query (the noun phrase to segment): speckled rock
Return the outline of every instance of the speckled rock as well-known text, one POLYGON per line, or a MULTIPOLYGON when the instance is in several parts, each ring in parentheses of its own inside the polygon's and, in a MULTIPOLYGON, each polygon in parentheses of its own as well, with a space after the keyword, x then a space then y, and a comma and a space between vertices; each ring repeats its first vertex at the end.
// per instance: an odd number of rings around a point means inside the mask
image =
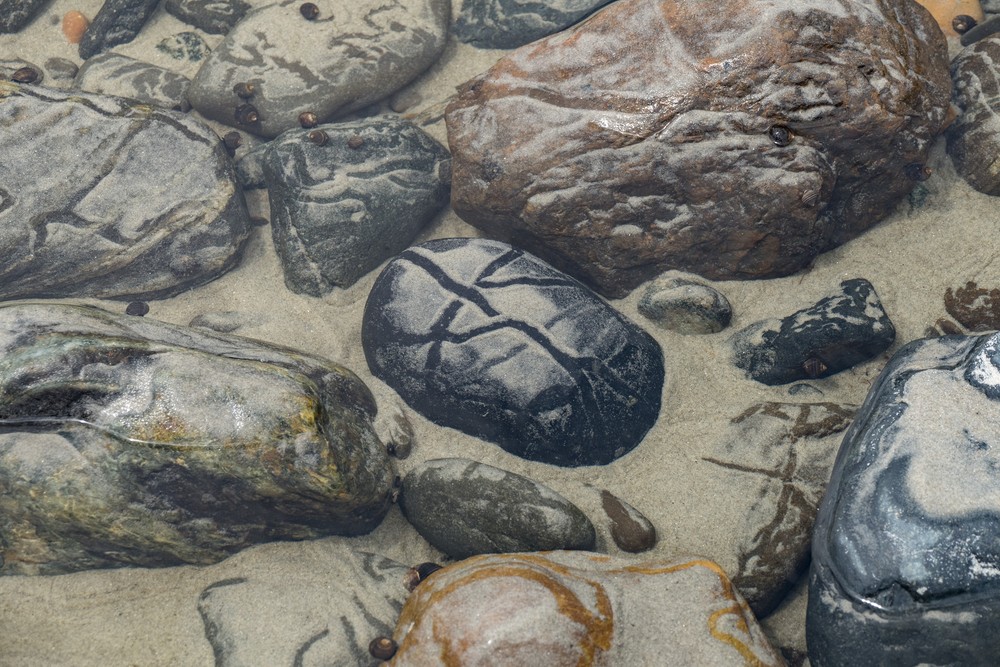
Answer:
POLYGON ((473 557, 435 572, 415 590, 404 606, 392 636, 400 646, 392 663, 396 667, 438 665, 442 653, 464 667, 495 665, 734 665, 784 666, 781 656, 771 647, 748 606, 717 565, 707 560, 637 563, 631 560, 573 552, 552 552, 541 554, 513 554, 473 557))
POLYGON ((484 74, 466 83, 446 111, 448 135, 454 160, 453 207, 458 215, 498 239, 509 240, 614 298, 668 269, 683 269, 715 280, 783 276, 803 268, 818 254, 855 237, 890 214, 913 187, 933 141, 949 121, 950 83, 945 39, 929 14, 910 0, 860 0, 846 4, 812 0, 727 0, 710 5, 674 0, 618 0, 576 26, 509 53, 484 74))
POLYGON ((669 275, 659 277, 646 287, 637 307, 640 313, 663 328, 683 334, 707 334, 719 332, 728 326, 732 315, 731 305, 724 295, 714 288, 696 279, 669 275))
POLYGON ((29 23, 42 11, 48 0, 0 0, 0 33, 14 33, 19 31, 29 23))
POLYGON ((226 34, 251 8, 250 4, 241 0, 166 0, 164 10, 182 21, 211 34, 226 34))
POLYGON ((986 666, 1000 663, 1000 470, 996 453, 1000 444, 1000 333, 981 336, 952 336, 914 341, 899 350, 876 381, 843 442, 819 515, 814 535, 807 630, 812 665, 923 664, 986 666))
POLYGON ((1000 36, 992 36, 983 39, 962 50, 952 62, 952 75, 954 83, 953 101, 962 112, 947 132, 947 149, 958 173, 975 189, 986 194, 1000 196, 1000 65, 1000 36))
POLYGON ((0 574, 55 574, 102 567, 214 562, 253 543, 336 534, 355 535, 371 531, 388 511, 393 475, 384 447, 371 428, 376 404, 365 386, 350 370, 323 359, 253 341, 82 306, 23 304, 0 308, 0 574))
POLYGON ((466 459, 451 458, 426 461, 405 476, 399 500, 404 516, 428 542, 452 558, 459 559, 479 554, 563 549, 593 549, 595 541, 595 530, 589 519, 572 503, 548 487, 515 473, 466 459))
POLYGON ((84 33, 79 45, 79 56, 85 60, 97 54, 133 40, 159 5, 159 0, 104 0, 99 10, 84 33))
POLYGON ((538 259, 504 243, 480 239, 438 239, 408 249, 388 264, 376 281, 368 297, 362 323, 362 342, 370 371, 398 392, 411 407, 436 423, 480 437, 524 458, 564 466, 603 465, 634 449, 659 416, 664 371, 662 353, 656 341, 584 287, 538 259))
POLYGON ((364 107, 395 92, 430 66, 444 49, 450 13, 450 0, 416 0, 404 3, 399 1, 359 0, 348 3, 318 0, 319 15, 310 21, 300 13, 301 0, 285 0, 249 11, 212 53, 197 74, 188 96, 194 108, 205 116, 269 138, 297 126, 300 112, 314 111, 321 122, 364 107), (238 122, 235 109, 243 104, 251 104, 256 111, 255 120, 238 122), (252 97, 245 101, 234 93, 234 85, 249 82, 256 88, 252 97))
POLYGON ((609 521, 612 539, 618 548, 628 553, 637 553, 649 550, 656 544, 657 537, 655 528, 649 520, 633 506, 627 503, 603 488, 600 492, 601 506, 609 521))
POLYGON ((194 63, 203 61, 211 51, 207 43, 198 33, 190 31, 185 31, 163 38, 156 46, 157 50, 168 55, 176 60, 187 61, 194 63))
POLYGON ((89 92, 130 98, 141 102, 179 111, 186 111, 189 107, 186 98, 186 91, 191 82, 188 78, 169 70, 122 55, 108 52, 95 56, 85 62, 78 72, 75 83, 77 88, 89 92))
POLYGON ((454 24, 454 31, 459 40, 481 48, 508 49, 518 47, 569 27, 612 0, 542 0, 531 2, 520 0, 465 0, 454 24))

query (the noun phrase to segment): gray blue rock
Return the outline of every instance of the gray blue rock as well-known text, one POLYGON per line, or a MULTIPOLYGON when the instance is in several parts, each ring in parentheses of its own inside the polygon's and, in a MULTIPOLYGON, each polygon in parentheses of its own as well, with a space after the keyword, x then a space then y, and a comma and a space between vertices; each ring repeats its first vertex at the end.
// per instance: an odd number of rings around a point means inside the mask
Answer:
POLYGON ((249 235, 249 217, 231 162, 214 131, 184 115, 112 97, 0 82, 0 249, 0 299, 44 297, 160 298, 208 282, 234 266, 249 235))
POLYGON ((638 309, 641 314, 663 328, 683 334, 707 334, 719 332, 728 326, 732 315, 731 305, 724 295, 714 288, 699 280, 675 275, 663 275, 647 285, 638 304, 638 309))
POLYGON ((426 461, 404 477, 399 503, 405 517, 430 544, 457 560, 480 554, 572 549, 590 550, 594 547, 596 534, 592 523, 574 504, 548 487, 515 473, 466 459, 450 458, 426 461))
POLYGON ((388 264, 376 281, 368 297, 362 323, 362 342, 370 371, 394 389, 413 408, 432 421, 500 445, 509 452, 531 460, 566 466, 605 465, 634 449, 659 416, 664 370, 662 353, 656 341, 576 281, 533 256, 499 241, 455 238, 434 240, 408 249, 388 264))
POLYGON ((113 52, 106 52, 93 57, 86 61, 79 70, 75 83, 76 87, 87 92, 125 97, 141 102, 179 111, 186 111, 189 107, 186 98, 187 87, 191 84, 189 79, 175 72, 113 52))
POLYGON ((287 131, 269 144, 263 159, 263 175, 268 188, 274 244, 282 264, 286 284, 291 291, 320 297, 339 287, 347 287, 407 246, 448 201, 450 177, 450 157, 446 149, 410 122, 391 116, 287 131))
POLYGON ((415 0, 407 3, 366 0, 344 3, 318 0, 319 15, 311 21, 302 16, 300 0, 284 0, 249 11, 212 52, 196 76, 188 96, 193 107, 205 116, 269 138, 298 126, 298 114, 312 110, 321 122, 360 109, 395 92, 435 62, 444 48, 450 16, 450 0, 415 0), (245 83, 254 85, 253 96, 245 100, 234 93, 234 86, 245 83), (237 106, 250 104, 256 113, 235 118, 237 106))
POLYGON ((166 11, 180 20, 211 34, 226 34, 249 10, 251 5, 241 0, 166 0, 164 7, 166 11))
POLYGON ((842 444, 814 531, 807 626, 810 659, 813 666, 909 664, 980 666, 1000 664, 1000 436, 1000 333, 981 336, 952 336, 914 341, 898 351, 877 379, 842 444))
POLYGON ((518 47, 569 27, 612 0, 536 0, 529 2, 522 0, 465 0, 453 28, 459 40, 481 48, 509 49, 518 47))
POLYGON ((35 18, 47 4, 48 0, 0 0, 0 33, 14 33, 19 31, 35 18))
POLYGON ((112 47, 130 42, 135 38, 159 4, 159 0, 104 0, 103 4, 84 33, 79 45, 79 56, 85 60, 112 47))

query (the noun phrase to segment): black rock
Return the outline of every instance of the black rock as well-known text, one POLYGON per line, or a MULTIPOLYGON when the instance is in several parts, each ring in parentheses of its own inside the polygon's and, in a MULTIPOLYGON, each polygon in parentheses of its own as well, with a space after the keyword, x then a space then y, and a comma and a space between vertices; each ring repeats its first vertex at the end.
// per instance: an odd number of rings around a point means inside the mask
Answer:
POLYGON ((377 279, 367 301, 362 324, 362 341, 370 371, 398 392, 409 405, 434 422, 495 443, 514 454, 532 460, 566 466, 605 465, 633 449, 658 419, 664 373, 662 352, 655 341, 579 283, 531 255, 500 242, 482 239, 439 239, 408 249, 391 262, 377 279))
POLYGON ((734 362, 756 381, 770 385, 784 384, 801 380, 827 377, 874 357, 888 348, 894 340, 895 329, 885 312, 872 285, 864 278, 842 281, 840 293, 824 298, 811 307, 796 312, 784 318, 763 320, 750 325, 733 335, 734 362))
POLYGON ((454 26, 454 31, 459 40, 481 48, 509 49, 518 47, 569 27, 612 0, 539 0, 527 3, 522 0, 465 0, 454 26))
MULTIPOLYGON (((954 83, 952 98, 961 113, 946 131, 948 153, 958 173, 975 189, 989 195, 1000 196, 1000 174, 997 169, 997 156, 1000 152, 1000 129, 996 121, 1000 108, 1000 69, 997 65, 1000 60, 1000 35, 985 38, 962 50, 952 62, 951 71, 954 83)), ((994 20, 1000 30, 1000 17, 994 20)))
POLYGON ((975 666, 1000 665, 1000 430, 1000 333, 980 337, 952 336, 914 341, 901 349, 884 369, 844 438, 817 521, 813 539, 807 629, 810 661, 815 667, 924 664, 975 666))
POLYGON ((159 0, 104 0, 103 5, 85 32, 79 44, 79 55, 84 60, 118 45, 130 42, 136 37, 143 26, 159 4, 159 0))
POLYGON ((49 0, 0 0, 0 33, 14 33, 19 31, 38 15, 49 0))
POLYGON ((211 34, 225 34, 249 11, 250 5, 242 0, 165 0, 165 10, 180 20, 211 34))

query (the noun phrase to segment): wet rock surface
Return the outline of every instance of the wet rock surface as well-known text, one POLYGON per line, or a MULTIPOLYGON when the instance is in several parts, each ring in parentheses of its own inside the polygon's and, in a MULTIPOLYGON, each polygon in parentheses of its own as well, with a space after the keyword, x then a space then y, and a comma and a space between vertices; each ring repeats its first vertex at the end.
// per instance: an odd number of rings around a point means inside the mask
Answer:
POLYGON ((0 0, 0 33, 12 33, 20 30, 29 23, 42 11, 48 0, 0 0))
POLYGON ((481 48, 508 49, 518 47, 569 27, 600 7, 606 5, 611 0, 544 0, 529 3, 518 0, 465 0, 455 22, 454 31, 458 39, 481 48))
POLYGON ((951 70, 954 83, 953 101, 962 112, 947 131, 948 151, 957 172, 975 189, 989 195, 1000 196, 1000 103, 1000 69, 997 64, 1000 60, 1000 36, 992 36, 981 40, 961 51, 952 63, 951 70))
POLYGON ((510 452, 527 459, 566 466, 606 464, 634 449, 658 417, 664 376, 662 351, 654 340, 574 280, 532 256, 501 242, 477 239, 440 239, 412 247, 398 256, 383 270, 369 294, 362 325, 362 342, 371 372, 395 389, 409 405, 429 419, 495 443, 510 452))
POLYGON ((125 56, 114 53, 103 53, 86 61, 77 74, 74 85, 81 90, 94 93, 130 98, 146 104, 152 104, 168 109, 184 111, 189 108, 186 98, 186 91, 191 82, 188 78, 166 69, 125 56))
POLYGON ((699 280, 684 277, 667 275, 657 278, 646 287, 637 307, 641 314, 663 328, 685 334, 694 335, 716 333, 728 326, 732 316, 732 309, 728 300, 721 292, 699 280))
POLYGON ((847 241, 884 218, 913 187, 907 165, 924 164, 932 140, 946 125, 950 91, 945 40, 930 16, 912 2, 867 0, 844 6, 819 2, 735 0, 717 4, 707 25, 701 6, 667 0, 625 0, 609 5, 578 26, 513 51, 483 75, 466 83, 445 114, 454 161, 453 208, 461 217, 495 237, 511 241, 613 297, 622 297, 637 285, 670 267, 717 279, 774 277, 798 271, 819 253, 847 241), (664 78, 663 71, 685 73, 664 78))
POLYGON ((369 391, 352 372, 332 362, 254 341, 110 313, 94 307, 28 304, 0 307, 0 538, 1 574, 55 574, 102 567, 214 562, 253 543, 336 534, 358 535, 373 530, 387 510, 393 475, 384 448, 371 428, 376 406, 369 391))
POLYGON ((226 34, 250 9, 251 5, 241 0, 166 0, 164 10, 182 21, 211 34, 226 34))
POLYGON ((104 0, 99 10, 84 33, 79 45, 79 56, 85 60, 97 54, 133 40, 159 5, 159 0, 104 0))

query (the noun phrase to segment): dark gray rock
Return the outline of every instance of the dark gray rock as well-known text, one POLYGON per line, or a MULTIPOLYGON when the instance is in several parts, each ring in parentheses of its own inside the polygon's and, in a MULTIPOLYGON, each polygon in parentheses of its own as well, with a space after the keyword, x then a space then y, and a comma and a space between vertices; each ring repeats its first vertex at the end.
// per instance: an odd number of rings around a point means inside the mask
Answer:
POLYGON ((1000 430, 1000 333, 983 336, 949 336, 915 341, 900 349, 877 379, 844 440, 817 521, 813 542, 807 625, 810 661, 815 667, 924 664, 975 666, 1000 665, 1000 430))
POLYGON ((806 379, 827 377, 870 359, 885 351, 894 341, 895 329, 884 310, 871 283, 863 279, 853 279, 842 282, 838 293, 822 299, 814 305, 781 319, 763 320, 750 325, 733 335, 734 363, 747 372, 748 377, 768 385, 784 384, 806 379))
POLYGON ((232 163, 213 130, 183 115, 116 98, 0 82, 0 251, 0 298, 89 296, 108 298, 161 298, 209 281, 234 266, 249 234, 249 219, 240 188, 235 181, 232 163))
POLYGON ((980 40, 962 50, 952 62, 953 102, 962 112, 947 130, 947 149, 958 173, 975 189, 986 194, 1000 197, 1000 111, 1000 36, 992 36, 980 40))
POLYGON ((495 443, 514 454, 532 460, 566 466, 606 464, 634 449, 659 416, 664 373, 662 353, 656 341, 580 284, 535 257, 500 242, 481 239, 439 239, 406 250, 383 270, 370 292, 363 317, 362 341, 369 368, 416 410, 434 422, 495 443))
POLYGON ((509 49, 518 47, 569 27, 597 9, 607 4, 612 0, 539 0, 532 2, 521 0, 465 0, 454 26, 455 35, 459 40, 481 48, 509 49))
POLYGON ((37 16, 48 2, 48 0, 0 0, 0 33, 14 33, 19 31, 37 16))
POLYGON ((601 489, 600 494, 601 506, 610 521, 610 533, 614 542, 621 550, 632 553, 637 553, 649 550, 656 544, 657 537, 655 528, 649 520, 633 506, 623 501, 609 491, 601 489))
POLYGON ((226 34, 249 10, 251 6, 242 0, 166 0, 164 7, 166 11, 180 20, 211 34, 226 34))
POLYGON ((375 401, 365 385, 348 369, 323 359, 250 340, 80 306, 25 304, 0 307, 0 537, 1 574, 51 574, 122 565, 162 566, 183 563, 207 564, 255 543, 337 534, 354 536, 374 529, 389 508, 393 476, 384 447, 373 431, 375 401))
POLYGON ((267 187, 267 182, 264 173, 264 165, 265 157, 270 148, 270 142, 264 142, 245 151, 236 162, 236 178, 244 189, 258 189, 267 187))
POLYGON ((307 21, 300 12, 301 0, 285 0, 249 11, 212 53, 195 77, 189 96, 192 106, 205 116, 269 138, 298 126, 298 114, 312 110, 321 122, 367 106, 395 92, 435 62, 445 46, 450 10, 449 0, 414 0, 410 1, 356 0, 350 3, 323 3, 317 18, 307 21), (236 108, 242 104, 251 104, 256 112, 254 120, 236 120, 236 108), (255 92, 247 101, 234 94, 234 85, 252 83, 255 92))
POLYGON ((87 60, 79 70, 75 83, 76 87, 87 92, 124 97, 178 111, 186 111, 189 107, 186 98, 186 91, 191 82, 188 78, 169 70, 125 56, 114 53, 102 53, 87 60))
POLYGON ((75 83, 75 79, 79 71, 79 66, 74 62, 66 58, 55 57, 46 59, 44 65, 44 69, 47 74, 46 85, 51 87, 64 88, 72 87, 75 83))
POLYGON ((548 487, 512 472, 466 459, 451 458, 426 461, 405 476, 399 500, 404 516, 428 542, 451 557, 460 559, 479 554, 571 549, 592 549, 597 536, 589 519, 572 503, 548 487))
POLYGON ((723 294, 714 288, 700 281, 676 276, 661 276, 648 285, 645 289, 638 305, 638 309, 640 313, 663 328, 684 334, 707 334, 719 332, 728 326, 732 315, 731 305, 723 294))
POLYGON ((118 45, 132 42, 159 4, 159 0, 105 0, 84 34, 79 45, 79 55, 84 60, 118 45))
POLYGON ((428 222, 448 203, 451 158, 446 149, 420 129, 403 119, 385 117, 288 131, 270 143, 263 161, 263 172, 268 188, 274 244, 281 261, 287 287, 292 291, 321 297, 337 287, 348 287, 384 261, 405 249, 428 222), (322 145, 309 138, 322 133, 322 145))

